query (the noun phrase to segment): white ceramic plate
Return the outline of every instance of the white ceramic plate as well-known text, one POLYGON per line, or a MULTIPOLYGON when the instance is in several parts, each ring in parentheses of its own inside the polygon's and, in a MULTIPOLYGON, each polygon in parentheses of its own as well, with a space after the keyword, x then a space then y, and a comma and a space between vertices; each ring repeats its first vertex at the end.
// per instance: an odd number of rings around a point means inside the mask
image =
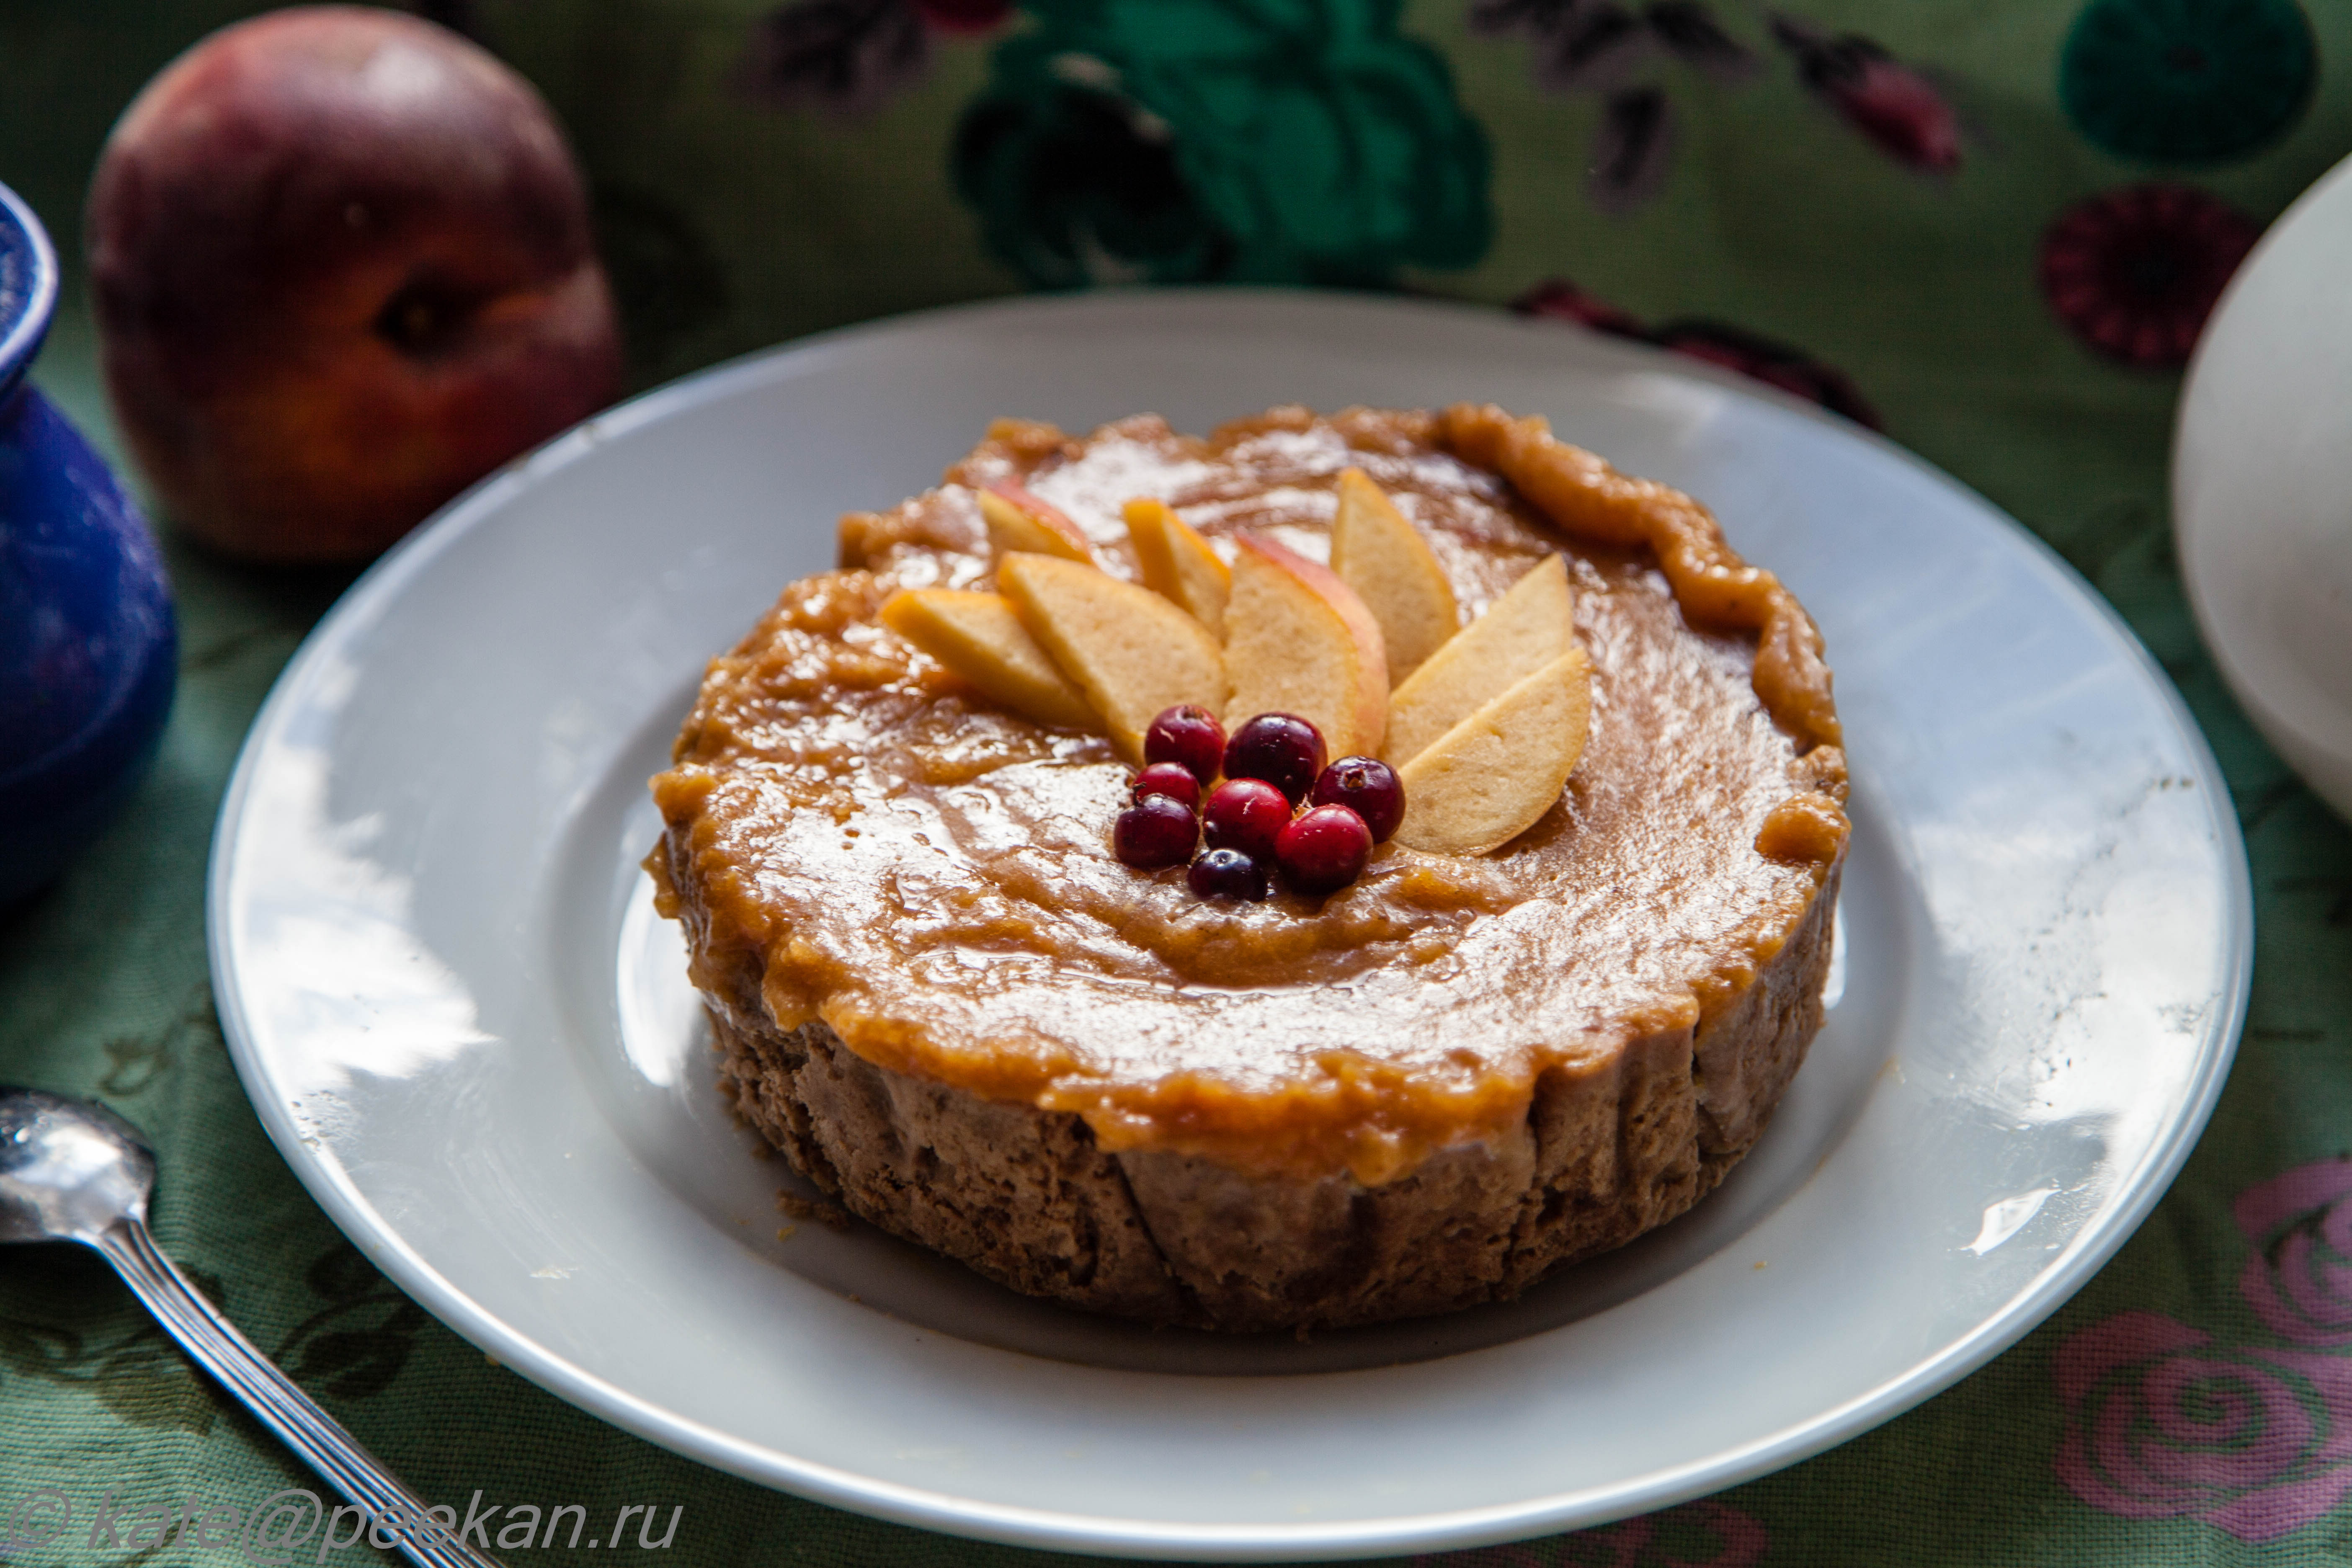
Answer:
POLYGON ((373 1260, 458 1332, 563 1397, 681 1453, 811 1498, 928 1527, 1082 1552, 1256 1560, 1388 1554, 1545 1533, 1664 1505, 1784 1465, 1883 1421, 1978 1366, 2053 1310, 2130 1234, 2185 1158, 2224 1076, 2246 994, 2251 921, 2242 853, 2213 761, 2169 689, 2122 626, 2020 529, 1949 480, 1853 428, 1646 351, 1465 307, 1231 290, 1013 301, 864 327, 717 370, 621 407, 482 485, 364 578, 310 638, 257 720, 225 806, 212 868, 211 934, 219 999, 237 1064, 263 1120, 311 1192, 373 1260), (919 491, 1002 412, 1078 427, 1150 408, 1192 430, 1273 403, 1433 405, 1469 397, 1549 416, 1562 434, 1712 502, 1738 547, 1782 574, 1824 625, 1851 741, 1856 806, 1838 1004, 1769 1133, 1723 1189, 1679 1223, 1503 1307, 1300 1342, 1143 1331, 1032 1303, 873 1232, 778 1231, 779 1163, 761 1161, 719 1106, 674 931, 652 917, 636 864, 656 830, 644 793, 709 655, 732 643, 788 578, 830 563, 835 515, 919 491))
POLYGON ((2313 185, 2275 224, 2237 274, 2200 341, 2179 409, 2173 481, 2177 543, 2194 613, 2225 680, 2274 748, 2341 814, 2352 818, 2352 160, 2313 185))

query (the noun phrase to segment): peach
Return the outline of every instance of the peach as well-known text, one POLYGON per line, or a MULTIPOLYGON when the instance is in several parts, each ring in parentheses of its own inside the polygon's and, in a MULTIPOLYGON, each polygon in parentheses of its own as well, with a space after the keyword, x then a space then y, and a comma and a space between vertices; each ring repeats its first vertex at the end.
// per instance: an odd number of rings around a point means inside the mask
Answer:
POLYGON ((1128 501, 1122 511, 1144 584, 1188 611, 1219 639, 1225 636, 1224 617, 1231 587, 1231 573, 1201 535, 1182 521, 1164 501, 1146 497, 1128 501))
POLYGON ((1391 687, 1401 683, 1454 637, 1459 626, 1459 611, 1450 583, 1432 549, 1393 503, 1361 470, 1350 468, 1340 474, 1331 540, 1331 569, 1360 596, 1381 626, 1388 655, 1391 687))
POLYGON ((1460 721, 1528 675, 1554 661, 1573 647, 1573 599, 1563 557, 1554 554, 1537 563, 1471 625, 1452 637, 1391 694, 1384 758, 1401 767, 1460 721))
POLYGON ((1146 731, 1168 708, 1195 704, 1214 712, 1223 704, 1227 679, 1217 642, 1189 615, 1150 590, 1077 562, 1045 553, 1013 552, 998 560, 998 584, 1045 654, 1081 691, 1120 752, 1131 762, 1143 760, 1146 731))
POLYGON ((1559 800, 1589 738, 1591 701, 1589 667, 1580 650, 1574 649, 1522 679, 1459 722, 1398 771, 1406 805, 1394 839, 1407 847, 1438 853, 1475 856, 1500 847, 1542 818, 1559 800))
POLYGON ((995 594, 947 589, 917 589, 898 592, 882 606, 881 618, 891 629, 1002 705, 1042 723, 1084 730, 1096 729, 1095 714, 1082 692, 1066 679, 1028 634, 1011 601, 995 594))
POLYGON ((1333 571, 1265 538, 1240 535, 1227 613, 1226 669, 1233 687, 1226 717, 1234 723, 1261 713, 1289 713, 1306 720, 1320 731, 1330 756, 1378 753, 1386 724, 1389 695, 1388 665, 1381 627, 1359 597, 1333 571))
POLYGON ((610 290, 592 246, 585 187, 547 106, 520 77, 457 35, 407 15, 352 6, 303 6, 270 13, 211 34, 151 80, 112 129, 87 203, 87 254, 108 389, 129 446, 172 521, 223 552, 270 562, 352 560, 374 554, 478 478, 607 404, 620 389, 621 347, 610 290))
POLYGON ((1014 480, 1003 479, 990 483, 979 492, 978 501, 995 554, 1020 552, 1053 554, 1091 564, 1096 560, 1086 533, 1065 513, 1034 495, 1014 480))

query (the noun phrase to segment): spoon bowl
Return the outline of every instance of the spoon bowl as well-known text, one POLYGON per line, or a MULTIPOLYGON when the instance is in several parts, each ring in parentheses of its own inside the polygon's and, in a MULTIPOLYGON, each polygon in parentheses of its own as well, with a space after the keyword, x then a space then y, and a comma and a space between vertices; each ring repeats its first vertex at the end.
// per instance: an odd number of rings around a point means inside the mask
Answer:
POLYGON ((0 1089, 0 1243, 68 1240, 94 1247, 113 1225, 127 1218, 143 1225, 155 1173, 154 1155, 130 1123, 101 1107, 28 1089, 0 1089))

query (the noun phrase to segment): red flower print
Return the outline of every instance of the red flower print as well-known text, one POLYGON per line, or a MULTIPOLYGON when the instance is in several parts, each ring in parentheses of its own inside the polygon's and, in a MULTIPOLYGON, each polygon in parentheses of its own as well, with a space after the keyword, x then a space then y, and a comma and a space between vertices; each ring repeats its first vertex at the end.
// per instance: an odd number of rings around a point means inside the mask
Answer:
POLYGON ((1958 167, 1962 154, 1959 118, 1933 82, 1919 71, 1902 63, 1877 43, 1854 34, 1836 36, 1791 16, 1776 16, 1770 21, 1774 38, 1793 56, 1802 84, 1874 145, 1911 168, 1944 174, 1958 167))
POLYGON ((2054 1382, 2068 1419, 2053 1465, 2062 1482, 2087 1505, 2127 1519, 2198 1518, 2249 1542, 2273 1541, 2331 1512, 2352 1485, 2352 1361, 2307 1351, 2214 1347, 2208 1334, 2158 1314, 2129 1310, 2092 1325, 2063 1342, 2054 1358, 2054 1382))
POLYGON ((1729 369, 1817 404, 1871 429, 1882 428, 1879 416, 1847 375, 1790 346, 1734 326, 1704 320, 1678 320, 1650 329, 1631 314, 1563 279, 1549 279, 1512 302, 1518 313, 1570 321, 1594 331, 1648 342, 1729 369))
POLYGON ((2268 1328, 2281 1337, 2305 1346, 2352 1345, 2352 1159, 2329 1159, 2301 1166, 2241 1193, 2232 1208, 2236 1224, 2256 1251, 2248 1258, 2239 1282, 2242 1294, 2268 1328))
POLYGON ((1517 313, 1570 321, 1596 331, 1647 341, 1648 332, 1637 318, 1562 278, 1541 282, 1512 302, 1511 309, 1517 313))
POLYGON ((2163 368, 2185 363, 2222 289, 2261 233, 2254 221, 2202 191, 2179 184, 2151 184, 2128 187, 2082 202, 2062 213, 2042 237, 2040 260, 2041 285, 2054 311, 2080 338, 2102 353, 2142 367, 2163 368))
POLYGON ((1653 331, 1653 340, 1670 350, 1723 366, 1814 403, 1871 429, 1882 428, 1881 416, 1844 373, 1809 357, 1798 349, 1742 329, 1706 321, 1667 322, 1653 331))

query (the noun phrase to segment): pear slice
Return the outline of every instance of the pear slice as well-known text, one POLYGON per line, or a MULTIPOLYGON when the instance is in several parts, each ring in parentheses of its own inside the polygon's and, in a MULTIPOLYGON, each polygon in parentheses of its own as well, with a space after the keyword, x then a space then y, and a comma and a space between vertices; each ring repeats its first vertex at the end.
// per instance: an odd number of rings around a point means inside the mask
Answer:
POLYGON ((880 613, 885 625, 996 701, 1038 722, 1088 731, 1099 730, 1099 722, 1081 690, 1066 678, 1024 626, 1012 602, 1000 595, 949 589, 902 590, 885 603, 880 613))
POLYGON ((1340 474, 1331 540, 1331 569, 1359 595, 1381 626, 1386 644, 1391 687, 1401 683, 1458 631, 1459 612, 1450 582, 1427 542, 1376 484, 1352 467, 1340 474))
POLYGON ((1472 624, 1451 639, 1391 694, 1384 757, 1393 766, 1407 763, 1459 722, 1532 673, 1552 663, 1573 647, 1573 603, 1563 557, 1555 554, 1536 564, 1472 624))
POLYGON ((1093 564, 1096 560, 1087 536, 1066 514, 1034 495, 1016 481, 1003 479, 991 482, 979 492, 978 502, 996 555, 1014 552, 1042 552, 1093 564))
POLYGON ((1261 713, 1286 712, 1307 720, 1321 731, 1330 758, 1377 753, 1384 731, 1389 694, 1386 656, 1380 626, 1357 595, 1329 569, 1260 536, 1240 535, 1227 611, 1226 669, 1234 689, 1227 709, 1229 728, 1261 713))
POLYGON ((1144 732, 1159 713, 1171 705, 1194 704, 1221 711, 1227 692, 1223 658, 1216 641, 1192 616, 1148 588, 1070 560, 1044 553, 1013 552, 999 559, 997 583, 1041 647, 1080 690, 1116 745, 1130 761, 1140 762, 1144 732))
POLYGON ((1559 799, 1589 737, 1591 702, 1589 668, 1581 650, 1572 649, 1472 713, 1398 771, 1406 810, 1393 838, 1412 849, 1463 855, 1484 854, 1508 842, 1540 819, 1559 799))
POLYGON ((1145 584, 1192 614, 1215 637, 1223 638, 1232 574, 1200 534, 1183 522, 1165 502, 1152 498, 1128 501, 1122 510, 1145 584))

